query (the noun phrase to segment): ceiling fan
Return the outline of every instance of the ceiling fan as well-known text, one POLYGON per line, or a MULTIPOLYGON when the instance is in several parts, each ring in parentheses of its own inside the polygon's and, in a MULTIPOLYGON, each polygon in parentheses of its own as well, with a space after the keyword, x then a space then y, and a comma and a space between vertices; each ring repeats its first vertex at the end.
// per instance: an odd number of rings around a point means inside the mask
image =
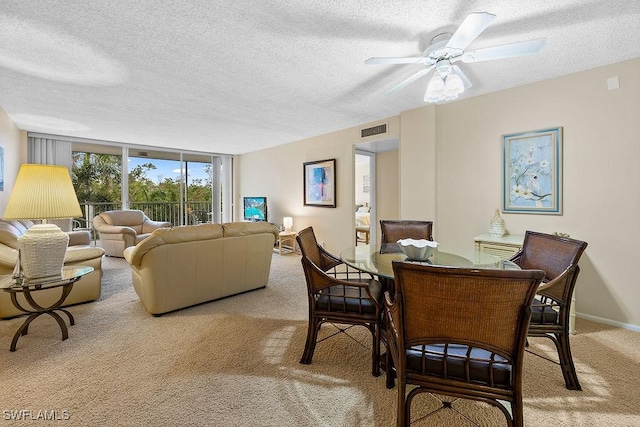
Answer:
POLYGON ((457 98, 460 93, 473 85, 458 66, 453 64, 458 61, 469 63, 528 55, 538 53, 544 46, 547 38, 543 38, 467 51, 465 50, 495 19, 496 15, 484 12, 470 13, 453 35, 446 33, 440 34, 434 37, 430 46, 424 51, 422 56, 414 57, 373 57, 366 60, 364 64, 424 64, 424 68, 387 91, 389 93, 401 89, 429 73, 434 68, 435 72, 428 85, 424 98, 425 102, 449 101, 457 98))

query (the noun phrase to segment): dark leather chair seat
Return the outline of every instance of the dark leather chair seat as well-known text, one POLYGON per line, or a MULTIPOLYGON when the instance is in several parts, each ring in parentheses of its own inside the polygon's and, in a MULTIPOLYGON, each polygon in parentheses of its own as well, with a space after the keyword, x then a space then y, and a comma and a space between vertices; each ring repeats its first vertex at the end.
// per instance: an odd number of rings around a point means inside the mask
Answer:
MULTIPOLYGON (((316 310, 337 311, 358 314, 363 313, 374 314, 377 309, 376 305, 362 287, 355 287, 336 285, 322 290, 316 300, 316 310)), ((380 283, 372 280, 369 284, 369 289, 371 297, 380 304, 382 303, 382 287, 380 283)))
POLYGON ((508 360, 487 350, 461 345, 438 345, 416 346, 406 350, 407 375, 414 373, 421 375, 429 375, 441 378, 457 379, 464 381, 483 383, 489 383, 493 386, 502 386, 506 388, 510 386, 512 379, 512 365, 508 360))
POLYGON ((542 303, 539 299, 535 299, 532 305, 532 314, 531 323, 538 324, 557 324, 558 318, 559 313, 552 307, 548 305, 542 303))

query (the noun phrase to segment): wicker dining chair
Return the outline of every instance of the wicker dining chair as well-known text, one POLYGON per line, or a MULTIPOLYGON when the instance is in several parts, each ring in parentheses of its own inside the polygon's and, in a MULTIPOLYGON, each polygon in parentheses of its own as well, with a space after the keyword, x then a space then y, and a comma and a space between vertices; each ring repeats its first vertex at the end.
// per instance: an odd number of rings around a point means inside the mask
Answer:
POLYGON ((579 271, 578 261, 587 246, 586 242, 559 236, 531 231, 526 231, 522 249, 510 259, 524 269, 536 269, 543 270, 546 275, 542 285, 538 288, 538 295, 532 304, 532 317, 528 335, 532 337, 546 337, 553 341, 557 349, 559 362, 552 360, 536 353, 535 354, 560 365, 567 390, 582 390, 577 377, 570 346, 569 330, 571 302, 579 271))
MULTIPOLYGON (((397 241, 403 239, 411 238, 416 240, 423 239, 433 241, 432 231, 433 227, 433 221, 405 220, 380 220, 381 234, 380 245, 380 254, 401 252, 400 247, 397 241)), ((383 278, 379 278, 385 289, 390 291, 392 298, 394 291, 394 284, 393 279, 383 278)))
MULTIPOLYGON (((396 375, 398 388, 397 407, 397 426, 409 426, 411 418, 411 402, 417 394, 425 392, 480 401, 496 406, 503 412, 509 426, 523 426, 522 381, 522 366, 527 333, 531 312, 531 303, 545 272, 538 270, 494 270, 440 267, 417 263, 393 261, 397 297, 393 301, 387 291, 385 295, 385 312, 387 324, 383 332, 386 347, 386 364, 393 363, 394 369, 387 368, 387 380, 393 384, 396 375), (409 385, 417 386, 406 394, 409 385)), ((443 407, 460 413, 452 402, 443 402, 443 407)))
POLYGON ((433 221, 400 220, 380 220, 381 234, 381 243, 396 243, 398 240, 407 238, 433 240, 432 231, 433 225, 433 221))
MULTIPOLYGON (((299 363, 310 364, 316 347, 318 333, 323 323, 328 322, 341 325, 360 325, 368 328, 372 336, 372 375, 380 376, 380 326, 382 317, 383 297, 382 285, 370 275, 348 268, 342 261, 331 254, 318 244, 312 227, 308 227, 298 233, 296 238, 302 254, 301 260, 306 279, 309 309, 309 319, 307 336, 303 355, 299 363)), ((347 329, 339 328, 340 333, 347 329)))

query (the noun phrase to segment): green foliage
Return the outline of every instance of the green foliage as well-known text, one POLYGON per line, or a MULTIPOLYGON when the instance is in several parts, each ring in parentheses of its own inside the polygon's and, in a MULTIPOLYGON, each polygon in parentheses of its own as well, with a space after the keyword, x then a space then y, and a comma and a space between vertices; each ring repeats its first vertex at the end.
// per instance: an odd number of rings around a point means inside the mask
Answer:
MULTIPOLYGON (((121 184, 122 156, 113 155, 79 152, 73 152, 72 180, 80 202, 121 202, 121 184)), ((178 202, 180 198, 180 179, 162 178, 155 182, 148 177, 149 172, 157 168, 153 163, 149 162, 135 167, 128 173, 130 202, 178 202)), ((186 199, 190 201, 211 201, 212 196, 211 185, 211 180, 196 179, 188 186, 186 199)))
POLYGON ((121 200, 121 177, 122 165, 121 156, 79 152, 73 152, 72 180, 77 195, 80 202, 116 202, 121 200))

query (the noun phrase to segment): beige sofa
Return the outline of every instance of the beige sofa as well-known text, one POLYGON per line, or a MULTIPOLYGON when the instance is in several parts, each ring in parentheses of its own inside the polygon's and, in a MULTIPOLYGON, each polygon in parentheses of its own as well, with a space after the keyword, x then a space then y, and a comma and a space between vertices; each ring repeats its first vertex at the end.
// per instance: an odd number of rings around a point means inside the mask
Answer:
POLYGON ((143 211, 137 210, 116 210, 103 212, 95 216, 93 220, 93 227, 99 232, 101 245, 105 250, 106 255, 123 258, 123 252, 125 248, 136 245, 151 234, 154 230, 164 227, 171 227, 171 223, 162 221, 154 221, 148 218, 143 211))
MULTIPOLYGON (((69 236, 69 245, 66 251, 64 262, 64 266, 89 266, 94 268, 93 272, 85 276, 75 285, 65 301, 64 306, 95 300, 101 296, 102 260, 104 249, 90 245, 90 233, 86 231, 70 231, 69 236)), ((34 223, 28 220, 14 221, 8 221, 0 220, 0 275, 7 275, 12 274, 18 258, 17 239, 29 229, 34 223)), ((24 314, 12 304, 9 293, 0 291, 0 318, 9 318, 24 314)), ((39 291, 33 297, 42 305, 49 305, 55 302, 60 295, 61 290, 59 288, 39 291)), ((24 300, 22 295, 17 296, 25 307, 29 306, 24 300)))
POLYGON ((279 233, 276 227, 265 222, 238 222, 222 224, 204 224, 162 229, 152 232, 150 237, 134 247, 127 248, 124 252, 124 257, 131 264, 133 285, 144 306, 149 313, 157 315, 251 290, 265 287, 268 281, 274 244, 279 233))

